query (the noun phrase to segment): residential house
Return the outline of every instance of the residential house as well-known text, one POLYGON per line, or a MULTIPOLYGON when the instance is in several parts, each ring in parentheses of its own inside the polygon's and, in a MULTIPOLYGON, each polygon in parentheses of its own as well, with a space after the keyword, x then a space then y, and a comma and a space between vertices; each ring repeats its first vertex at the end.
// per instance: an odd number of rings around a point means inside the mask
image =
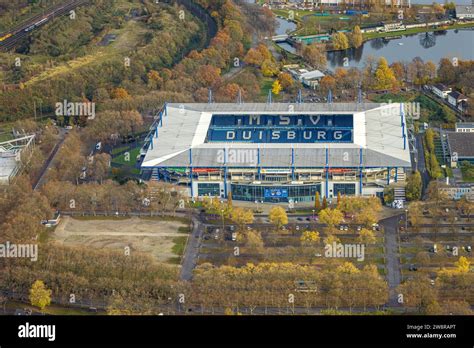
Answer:
POLYGON ((450 87, 447 87, 443 84, 439 83, 432 86, 432 92, 442 99, 446 99, 448 95, 452 90, 450 87))

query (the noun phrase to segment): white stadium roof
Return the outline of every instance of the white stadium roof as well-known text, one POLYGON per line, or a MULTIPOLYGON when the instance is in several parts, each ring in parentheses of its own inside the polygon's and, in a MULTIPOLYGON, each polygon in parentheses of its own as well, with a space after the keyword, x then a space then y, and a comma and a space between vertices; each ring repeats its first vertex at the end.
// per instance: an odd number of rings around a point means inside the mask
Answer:
MULTIPOLYGON (((223 167, 218 161, 218 151, 225 149, 260 149, 260 167, 290 167, 293 161, 295 167, 333 167, 357 167, 361 165, 360 154, 362 148, 362 167, 411 167, 408 137, 404 146, 403 130, 400 111, 401 105, 397 103, 386 104, 370 103, 303 103, 299 104, 279 103, 244 103, 240 104, 224 103, 191 103, 187 104, 167 104, 167 113, 163 117, 162 125, 158 127, 158 137, 153 136, 152 143, 147 152, 142 167, 188 167, 192 156, 192 167, 223 167), (226 115, 248 115, 257 114, 280 115, 322 115, 353 114, 353 143, 322 142, 310 143, 277 143, 205 142, 213 114, 226 115), (326 163, 326 150, 328 155, 328 163, 326 163)), ((255 163, 246 165, 254 168, 255 163)), ((240 164, 233 167, 246 167, 240 164)), ((229 168, 234 165, 226 164, 229 168)), ((406 126, 404 130, 406 136, 406 126)))

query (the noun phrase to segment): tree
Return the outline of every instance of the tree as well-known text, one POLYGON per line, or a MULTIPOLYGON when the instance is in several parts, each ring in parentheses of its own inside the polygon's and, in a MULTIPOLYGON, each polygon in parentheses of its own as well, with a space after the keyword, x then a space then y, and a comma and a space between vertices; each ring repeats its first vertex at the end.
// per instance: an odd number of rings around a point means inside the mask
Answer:
POLYGON ((310 246, 311 245, 315 245, 319 244, 320 240, 320 237, 319 232, 315 231, 306 231, 304 232, 303 232, 300 238, 301 244, 304 245, 310 246))
POLYGON ((103 179, 106 178, 109 171, 111 159, 110 155, 109 155, 105 153, 101 153, 94 156, 93 159, 92 165, 90 169, 90 176, 101 183, 102 183, 103 179))
POLYGON ((232 192, 230 191, 228 192, 227 205, 229 209, 232 209, 233 204, 232 199, 232 192))
POLYGON ((319 211, 320 208, 321 210, 321 206, 320 195, 319 191, 316 191, 315 198, 315 210, 319 211))
POLYGON ((343 215, 341 211, 337 209, 334 209, 326 208, 322 210, 321 210, 319 214, 319 221, 328 225, 329 229, 331 230, 335 227, 333 226, 340 224, 343 219, 343 215))
POLYGON ((331 234, 328 234, 326 238, 323 241, 324 245, 333 245, 335 243, 340 243, 340 239, 335 236, 331 234))
POLYGON ((408 200, 417 200, 421 199, 422 181, 421 175, 419 171, 415 171, 413 174, 408 177, 406 189, 406 196, 408 200))
POLYGON ((341 32, 338 32, 332 35, 332 39, 333 45, 335 50, 344 50, 348 48, 349 48, 349 41, 345 33, 341 32))
POLYGON ((468 259, 466 257, 462 256, 461 256, 457 262, 455 262, 455 266, 457 267, 458 271, 462 273, 466 273, 469 272, 470 268, 470 263, 468 259))
POLYGON ((417 230, 420 223, 420 219, 422 214, 421 211, 421 203, 419 202, 414 202, 410 204, 408 211, 408 218, 411 224, 414 228, 416 230, 417 230))
POLYGON ((358 241, 363 244, 373 244, 376 242, 376 238, 374 232, 370 230, 363 228, 360 232, 359 234, 358 241))
POLYGON ((269 217, 270 222, 275 225, 277 229, 279 229, 284 225, 288 224, 288 219, 287 215, 285 211, 282 207, 278 206, 275 206, 270 210, 269 217))
POLYGON ((321 70, 325 70, 327 65, 327 61, 325 45, 317 43, 313 43, 309 45, 305 45, 301 54, 303 58, 308 64, 317 69, 321 70))
POLYGON ((7 301, 8 300, 6 296, 3 296, 1 293, 0 295, 0 305, 1 305, 3 309, 3 313, 7 314, 6 313, 6 308, 5 308, 7 301))
POLYGON ((287 90, 288 90, 294 85, 294 81, 292 77, 289 73, 285 72, 281 72, 278 76, 278 79, 281 85, 282 89, 287 90))
POLYGON ((350 37, 351 45, 352 46, 356 48, 360 47, 361 46, 363 42, 363 38, 361 30, 359 26, 355 26, 352 33, 350 37))
POLYGON ((247 64, 257 66, 261 66, 265 58, 259 50, 252 48, 247 52, 247 53, 245 57, 244 58, 244 62, 247 64))
POLYGON ((236 208, 232 208, 231 213, 231 217, 232 219, 239 227, 242 231, 244 225, 246 224, 250 224, 254 221, 254 217, 253 213, 250 209, 246 209, 238 207, 236 208))
POLYGON ((444 15, 445 11, 445 8, 441 5, 437 3, 433 3, 433 12, 437 15, 444 15))
POLYGON ((321 80, 319 85, 322 93, 326 94, 330 90, 334 90, 336 86, 336 82, 335 78, 329 75, 325 75, 321 80))
POLYGON ((252 251, 257 253, 261 251, 264 247, 264 243, 260 232, 254 230, 250 230, 246 232, 246 244, 247 248, 252 251))
POLYGON ((474 203, 470 202, 465 195, 457 202, 457 206, 460 211, 462 211, 463 214, 467 215, 468 221, 469 223, 470 221, 470 216, 474 207, 474 203))
POLYGON ((323 197, 322 208, 325 209, 328 207, 327 200, 326 196, 323 197))
POLYGON ((29 294, 30 303, 34 306, 40 308, 41 312, 47 306, 51 304, 51 295, 52 291, 46 288, 45 284, 40 280, 36 280, 33 284, 30 290, 30 296, 29 294))
POLYGON ((222 70, 217 67, 210 65, 203 65, 198 68, 198 69, 196 73, 196 79, 200 84, 203 87, 211 87, 215 85, 219 80, 220 82, 220 75, 221 71, 222 70))
POLYGON ((417 307, 421 311, 427 310, 427 307, 435 301, 437 297, 436 291, 431 285, 428 277, 424 276, 418 276, 411 279, 405 281, 399 288, 399 293, 403 295, 403 305, 409 307, 417 307))
POLYGON ((384 57, 380 57, 377 67, 375 71, 375 80, 374 89, 381 90, 386 90, 395 88, 397 85, 396 79, 392 70, 388 65, 387 61, 384 57))
POLYGON ((271 59, 267 59, 262 63, 261 68, 262 74, 267 77, 271 77, 277 75, 279 72, 279 68, 277 64, 272 60, 271 59))
POLYGON ((280 84, 279 80, 275 80, 272 85, 272 93, 276 95, 278 95, 282 89, 281 85, 280 84))
POLYGON ((127 90, 124 88, 118 87, 120 88, 116 88, 112 91, 111 96, 114 99, 122 99, 122 100, 126 99, 130 99, 131 97, 127 90))

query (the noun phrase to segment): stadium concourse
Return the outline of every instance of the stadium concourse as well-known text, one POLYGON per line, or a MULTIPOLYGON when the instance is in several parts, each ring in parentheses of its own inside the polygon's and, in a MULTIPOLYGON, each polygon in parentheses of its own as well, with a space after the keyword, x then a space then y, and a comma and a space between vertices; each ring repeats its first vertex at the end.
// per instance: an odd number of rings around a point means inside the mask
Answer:
POLYGON ((403 105, 396 103, 385 104, 371 103, 301 103, 297 104, 281 103, 190 103, 186 104, 166 104, 160 113, 145 146, 146 152, 142 165, 143 177, 152 180, 161 180, 187 186, 189 195, 193 197, 212 196, 227 198, 230 191, 234 200, 269 202, 314 202, 316 192, 329 199, 337 196, 338 192, 347 195, 382 196, 385 187, 391 183, 404 182, 406 171, 412 167, 403 105))

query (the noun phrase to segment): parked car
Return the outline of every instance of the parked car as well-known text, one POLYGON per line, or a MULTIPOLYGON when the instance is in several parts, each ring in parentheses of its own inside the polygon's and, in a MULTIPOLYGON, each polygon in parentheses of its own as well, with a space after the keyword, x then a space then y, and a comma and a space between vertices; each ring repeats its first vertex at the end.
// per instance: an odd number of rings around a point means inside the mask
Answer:
POLYGON ((416 271, 419 269, 413 264, 412 263, 409 267, 409 271, 416 271))

